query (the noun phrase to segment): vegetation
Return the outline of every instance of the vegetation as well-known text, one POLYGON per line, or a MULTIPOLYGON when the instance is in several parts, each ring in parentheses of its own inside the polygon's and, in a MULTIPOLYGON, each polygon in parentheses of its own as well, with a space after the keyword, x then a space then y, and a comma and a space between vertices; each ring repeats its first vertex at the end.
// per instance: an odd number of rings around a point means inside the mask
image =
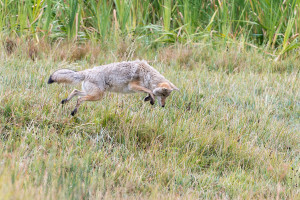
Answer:
POLYGON ((20 49, 9 56, 1 51, 0 118, 1 129, 0 150, 1 163, 0 168, 0 199, 81 199, 106 197, 111 198, 171 198, 214 198, 295 199, 299 198, 299 87, 299 61, 292 57, 275 63, 257 51, 236 51, 237 47, 225 51, 221 48, 217 50, 205 45, 192 48, 177 45, 156 50, 141 47, 123 48, 124 44, 116 48, 98 51, 97 58, 92 58, 97 46, 85 46, 86 53, 84 58, 75 54, 68 53, 64 46, 58 49, 66 52, 65 60, 80 59, 71 64, 57 59, 61 53, 53 49, 45 58, 33 61, 24 54, 24 49, 20 49), (143 100, 144 94, 129 95, 107 94, 103 101, 96 103, 85 103, 80 109, 77 117, 70 117, 70 111, 74 106, 75 100, 64 106, 59 103, 75 87, 62 85, 46 85, 50 73, 59 68, 66 67, 79 70, 91 67, 90 62, 96 60, 101 64, 123 60, 125 55, 128 59, 145 58, 182 90, 173 94, 168 100, 166 108, 162 109, 158 105, 152 106, 143 100), (134 48, 139 50, 121 51, 134 48))
POLYGON ((266 48, 268 53, 278 59, 287 52, 299 47, 300 13, 300 0, 287 0, 283 1, 273 0, 228 0, 224 1, 216 0, 180 0, 176 1, 170 0, 116 0, 112 1, 104 0, 30 0, 26 1, 0 0, 0 29, 9 35, 34 37, 37 42, 43 39, 52 41, 64 38, 83 41, 88 39, 104 41, 118 40, 119 37, 130 35, 136 39, 140 38, 150 43, 195 43, 212 38, 218 38, 217 42, 230 42, 243 41, 243 45, 255 47, 262 45, 266 48))
POLYGON ((299 33, 300 0, 231 0, 225 1, 209 0, 141 0, 110 1, 98 0, 32 0, 26 1, 0 0, 0 199, 159 199, 300 199, 300 158, 299 154, 300 124, 299 33), (143 102, 143 94, 123 95, 110 93, 100 102, 95 103, 89 102, 82 105, 76 118, 69 115, 76 101, 74 100, 63 106, 59 103, 77 86, 52 84, 47 86, 49 75, 58 68, 85 69, 97 65, 136 59, 145 59, 181 89, 169 97, 165 108, 143 102))

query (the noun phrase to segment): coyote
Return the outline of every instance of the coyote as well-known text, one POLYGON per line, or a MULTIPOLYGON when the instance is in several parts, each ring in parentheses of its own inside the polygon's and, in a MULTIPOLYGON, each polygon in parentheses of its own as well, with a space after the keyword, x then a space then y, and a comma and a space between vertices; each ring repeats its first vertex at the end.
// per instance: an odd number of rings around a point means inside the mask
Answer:
POLYGON ((73 117, 76 113, 81 103, 85 101, 97 101, 102 99, 106 91, 112 92, 125 93, 143 92, 149 94, 143 101, 150 101, 151 105, 153 105, 155 101, 155 97, 157 98, 160 105, 164 108, 166 99, 171 93, 174 90, 179 90, 179 89, 145 61, 136 60, 134 61, 114 63, 96 67, 77 72, 69 69, 61 69, 54 72, 50 77, 48 81, 48 85, 55 82, 60 83, 69 83, 73 84, 82 82, 82 91, 75 89, 71 93, 67 98, 62 100, 62 104, 66 103, 76 96, 82 96, 77 101, 75 108, 71 113, 73 117))

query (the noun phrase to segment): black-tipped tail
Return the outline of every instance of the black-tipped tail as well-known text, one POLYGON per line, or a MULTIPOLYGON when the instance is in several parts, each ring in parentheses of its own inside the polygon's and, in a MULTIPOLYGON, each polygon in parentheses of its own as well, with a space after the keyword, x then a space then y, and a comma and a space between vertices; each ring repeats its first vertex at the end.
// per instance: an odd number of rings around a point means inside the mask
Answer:
POLYGON ((78 83, 82 82, 85 78, 84 74, 80 72, 78 72, 68 69, 60 69, 51 74, 50 78, 49 76, 48 84, 57 83, 75 84, 78 83))
POLYGON ((48 84, 51 84, 55 82, 50 75, 48 82, 48 84))

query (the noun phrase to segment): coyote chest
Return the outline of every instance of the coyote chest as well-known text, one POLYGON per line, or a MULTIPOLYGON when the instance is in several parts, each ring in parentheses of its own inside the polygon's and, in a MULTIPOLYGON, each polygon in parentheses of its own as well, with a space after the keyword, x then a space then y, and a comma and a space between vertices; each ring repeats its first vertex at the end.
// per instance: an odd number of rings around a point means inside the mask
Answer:
POLYGON ((128 84, 127 85, 119 86, 121 85, 117 86, 110 86, 105 90, 107 91, 117 93, 121 93, 126 94, 131 93, 135 93, 135 91, 130 90, 130 88, 128 84))

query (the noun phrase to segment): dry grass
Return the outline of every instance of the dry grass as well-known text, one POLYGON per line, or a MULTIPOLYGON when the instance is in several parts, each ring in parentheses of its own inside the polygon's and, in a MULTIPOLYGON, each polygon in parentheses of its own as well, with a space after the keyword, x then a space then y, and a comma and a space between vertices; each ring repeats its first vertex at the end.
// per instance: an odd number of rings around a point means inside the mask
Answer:
POLYGON ((29 59, 30 57, 33 61, 37 59, 39 50, 38 49, 37 43, 36 45, 33 41, 29 41, 28 44, 28 53, 29 59))
POLYGON ((27 56, 34 61, 37 59, 52 59, 53 61, 76 62, 83 60, 87 61, 91 64, 95 64, 101 62, 105 62, 105 55, 108 53, 116 59, 125 60, 132 60, 136 59, 141 56, 145 48, 142 48, 141 45, 129 39, 121 41, 119 45, 117 45, 113 48, 107 50, 107 45, 88 41, 89 42, 84 43, 57 41, 50 44, 43 40, 36 41, 31 39, 29 40, 19 38, 15 41, 9 38, 3 42, 3 46, 7 54, 25 58, 27 56), (28 54, 24 54, 25 51, 28 54))
POLYGON ((184 45, 175 45, 177 46, 173 46, 161 49, 160 53, 159 54, 160 61, 161 61, 169 65, 173 65, 176 63, 183 69, 192 69, 199 64, 199 60, 200 56, 198 51, 198 54, 196 51, 200 49, 198 49, 196 50, 195 48, 184 45))
POLYGON ((13 53, 15 50, 17 45, 15 41, 11 39, 6 39, 3 43, 4 49, 5 49, 7 54, 9 55, 13 53))
POLYGON ((127 61, 136 59, 138 56, 138 52, 141 48, 141 44, 138 44, 134 39, 128 38, 127 39, 120 41, 117 46, 116 55, 119 59, 123 60, 127 60, 127 61))

